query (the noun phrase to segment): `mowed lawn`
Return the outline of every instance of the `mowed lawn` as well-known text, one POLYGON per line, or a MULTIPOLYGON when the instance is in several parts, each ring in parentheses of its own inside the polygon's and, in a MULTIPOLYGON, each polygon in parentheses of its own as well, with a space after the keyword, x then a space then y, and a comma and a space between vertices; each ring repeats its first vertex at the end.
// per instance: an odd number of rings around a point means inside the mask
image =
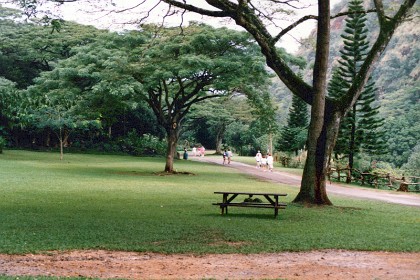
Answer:
POLYGON ((331 207, 306 207, 291 204, 274 220, 272 209, 236 208, 229 209, 229 215, 221 216, 219 208, 211 204, 222 198, 212 192, 227 190, 238 191, 285 192, 289 194, 285 201, 289 204, 297 192, 296 188, 255 179, 225 167, 189 161, 179 160, 175 162, 175 169, 193 174, 165 175, 160 174, 164 167, 164 158, 71 154, 65 154, 64 161, 59 161, 59 154, 50 153, 6 150, 0 157, 0 253, 20 253, 78 249, 97 249, 175 253, 245 253, 295 251, 330 248, 360 250, 420 251, 420 209, 371 201, 347 199, 331 196, 335 205, 331 207))

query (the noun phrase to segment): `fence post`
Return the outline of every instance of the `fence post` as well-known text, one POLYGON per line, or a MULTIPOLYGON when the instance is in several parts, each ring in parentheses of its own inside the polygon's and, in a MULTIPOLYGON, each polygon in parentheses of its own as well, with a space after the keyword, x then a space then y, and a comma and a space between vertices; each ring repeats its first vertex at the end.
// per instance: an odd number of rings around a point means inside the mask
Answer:
POLYGON ((347 166, 347 174, 346 183, 349 183, 347 184, 351 183, 352 180, 351 175, 351 170, 349 166, 347 166))
POLYGON ((337 166, 337 177, 339 183, 341 180, 340 169, 341 168, 337 166))

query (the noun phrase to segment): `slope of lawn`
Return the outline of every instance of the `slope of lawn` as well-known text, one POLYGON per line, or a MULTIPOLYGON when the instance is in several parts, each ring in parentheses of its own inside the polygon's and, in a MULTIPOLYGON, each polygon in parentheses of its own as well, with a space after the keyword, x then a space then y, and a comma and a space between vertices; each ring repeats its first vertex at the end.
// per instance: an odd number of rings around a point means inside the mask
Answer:
POLYGON ((257 180, 228 168, 196 162, 179 160, 174 163, 177 170, 194 174, 164 175, 158 172, 164 169, 164 159, 122 156, 66 154, 63 161, 58 161, 58 154, 50 153, 6 150, 0 157, 0 253, 21 253, 76 249, 98 249, 176 253, 186 252, 197 253, 243 253, 295 251, 330 248, 361 250, 419 251, 420 209, 376 202, 346 199, 330 196, 336 206, 307 208, 299 205, 290 205, 274 220, 272 209, 236 208, 229 209, 229 215, 221 216, 218 207, 211 204, 221 199, 214 191, 230 190, 236 191, 283 192, 290 194, 285 200, 289 203, 297 193, 297 188, 257 180))

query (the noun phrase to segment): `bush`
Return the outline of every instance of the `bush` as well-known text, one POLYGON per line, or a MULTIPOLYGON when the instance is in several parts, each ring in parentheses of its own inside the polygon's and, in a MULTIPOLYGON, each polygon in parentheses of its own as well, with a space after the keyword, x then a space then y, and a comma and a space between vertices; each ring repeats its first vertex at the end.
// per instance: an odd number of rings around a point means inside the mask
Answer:
POLYGON ((166 155, 167 145, 166 141, 161 140, 157 137, 150 134, 145 134, 140 136, 134 131, 129 132, 127 137, 123 138, 120 143, 122 152, 123 151, 137 156, 142 155, 166 155))
POLYGON ((275 159, 281 163, 283 167, 294 168, 303 168, 306 160, 306 152, 301 153, 297 156, 294 155, 294 154, 282 152, 279 152, 274 155, 275 159))

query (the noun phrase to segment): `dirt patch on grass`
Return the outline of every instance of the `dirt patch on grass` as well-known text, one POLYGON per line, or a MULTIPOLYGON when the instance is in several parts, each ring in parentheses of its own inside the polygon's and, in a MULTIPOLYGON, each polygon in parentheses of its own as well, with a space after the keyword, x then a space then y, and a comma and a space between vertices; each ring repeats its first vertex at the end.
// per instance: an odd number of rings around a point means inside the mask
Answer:
POLYGON ((119 252, 103 251, 86 251, 52 252, 40 255, 29 254, 25 255, 0 255, 0 275, 21 276, 35 276, 80 277, 140 279, 341 279, 382 279, 404 279, 408 280, 420 279, 420 253, 361 252, 357 251, 325 250, 323 251, 301 252, 297 253, 291 252, 271 254, 212 254, 202 255, 174 254, 168 255, 152 253, 119 252))
POLYGON ((163 172, 159 172, 153 173, 159 176, 164 176, 181 175, 187 175, 191 176, 190 175, 194 176, 196 174, 188 172, 183 172, 179 171, 181 172, 175 171, 171 172, 167 172, 161 171, 163 172))

